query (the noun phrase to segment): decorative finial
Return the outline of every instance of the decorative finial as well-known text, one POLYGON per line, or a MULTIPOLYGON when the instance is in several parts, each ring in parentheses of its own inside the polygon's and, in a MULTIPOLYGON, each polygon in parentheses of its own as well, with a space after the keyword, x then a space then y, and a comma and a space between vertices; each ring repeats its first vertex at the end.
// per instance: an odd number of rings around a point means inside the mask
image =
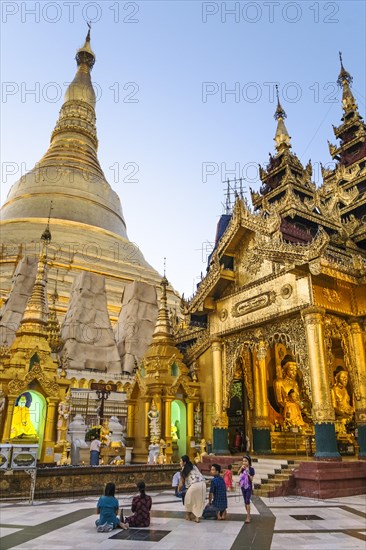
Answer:
POLYGON ((339 56, 341 68, 341 70, 338 77, 337 82, 341 88, 344 83, 345 80, 348 84, 352 84, 353 78, 350 74, 344 67, 343 65, 342 52, 339 51, 339 56))
POLYGON ((342 89, 342 106, 344 111, 347 115, 358 110, 357 104, 355 99, 352 93, 350 86, 353 80, 353 78, 348 71, 344 68, 343 63, 342 54, 343 53, 339 52, 339 56, 340 60, 341 68, 337 81, 337 83, 342 89))
POLYGON ((57 288, 58 278, 58 274, 59 270, 57 268, 56 274, 55 285, 54 289, 54 293, 52 294, 53 304, 55 305, 56 302, 59 296, 58 295, 57 288))
POLYGON ((49 227, 50 227, 50 223, 51 213, 53 209, 53 201, 50 201, 50 206, 47 224, 46 228, 43 233, 41 237, 41 241, 42 240, 48 245, 51 240, 51 233, 49 227))
POLYGON ((279 97, 279 89, 277 83, 276 85, 276 91, 277 103, 277 107, 274 116, 275 120, 287 118, 287 116, 280 102, 279 97))
POLYGON ((166 257, 164 257, 164 277, 166 277, 166 257))
POLYGON ((90 42, 91 26, 91 22, 87 22, 88 32, 85 41, 84 46, 77 51, 76 57, 77 65, 79 66, 82 64, 88 66, 91 71, 95 63, 95 55, 91 48, 90 42))
POLYGON ((284 122, 284 120, 287 116, 280 102, 279 97, 279 92, 278 85, 276 85, 277 107, 274 116, 275 120, 277 120, 277 128, 274 140, 276 144, 275 147, 278 153, 278 154, 283 152, 291 147, 291 140, 284 122))

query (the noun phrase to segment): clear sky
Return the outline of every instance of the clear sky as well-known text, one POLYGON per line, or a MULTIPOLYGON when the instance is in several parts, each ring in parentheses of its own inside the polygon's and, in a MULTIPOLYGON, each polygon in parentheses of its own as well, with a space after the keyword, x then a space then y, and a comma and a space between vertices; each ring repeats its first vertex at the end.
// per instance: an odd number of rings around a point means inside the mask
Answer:
POLYGON ((205 272, 207 255, 214 239, 217 221, 223 210, 225 179, 244 176, 246 189, 259 187, 257 163, 266 164, 269 152, 274 150, 273 141, 276 125, 273 115, 275 110, 274 84, 278 82, 281 102, 287 113, 286 125, 292 138, 293 150, 304 164, 311 158, 314 168, 314 182, 321 183, 319 162, 326 164, 331 161, 326 141, 335 142, 331 124, 339 126, 341 115, 340 92, 335 83, 339 73, 338 51, 342 50, 344 66, 354 77, 353 90, 363 117, 365 108, 365 5, 364 1, 308 2, 214 2, 186 1, 86 2, 85 1, 1 2, 2 136, 2 204, 10 187, 25 170, 30 170, 46 151, 67 84, 73 79, 76 67, 74 59, 76 49, 83 44, 87 29, 85 19, 92 21, 92 46, 97 58, 92 74, 99 98, 96 109, 100 162, 108 180, 121 199, 129 237, 138 245, 151 265, 162 273, 164 255, 167 259, 167 277, 178 291, 190 297, 201 271, 205 272))

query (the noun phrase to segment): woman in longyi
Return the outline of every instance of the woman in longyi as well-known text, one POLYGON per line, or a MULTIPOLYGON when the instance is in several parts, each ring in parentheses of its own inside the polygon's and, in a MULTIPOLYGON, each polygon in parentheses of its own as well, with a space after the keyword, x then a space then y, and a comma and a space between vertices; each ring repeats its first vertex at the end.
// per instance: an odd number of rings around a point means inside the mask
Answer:
POLYGON ((29 409, 32 402, 32 397, 30 392, 24 392, 19 396, 15 402, 15 404, 12 422, 10 437, 11 438, 26 436, 38 436, 35 428, 30 417, 30 413, 29 409))

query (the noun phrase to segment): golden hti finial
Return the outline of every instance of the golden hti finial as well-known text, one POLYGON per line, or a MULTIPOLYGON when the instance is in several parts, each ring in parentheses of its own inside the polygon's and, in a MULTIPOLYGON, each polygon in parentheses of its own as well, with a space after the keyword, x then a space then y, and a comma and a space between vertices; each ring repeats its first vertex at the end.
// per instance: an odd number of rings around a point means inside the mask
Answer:
POLYGON ((87 66, 91 70, 95 64, 96 58, 95 54, 91 48, 90 42, 91 38, 91 22, 87 22, 88 30, 84 45, 80 48, 78 50, 75 58, 78 66, 83 65, 87 66))
POLYGON ((339 54, 341 69, 337 80, 337 84, 342 88, 342 106, 345 113, 349 113, 355 111, 357 111, 358 107, 355 99, 352 93, 350 86, 353 80, 353 78, 348 71, 344 68, 342 56, 342 52, 339 52, 339 54))
POLYGON ((284 120, 287 116, 285 111, 282 106, 279 99, 279 92, 278 85, 276 85, 277 107, 274 116, 275 120, 277 120, 277 128, 274 140, 276 144, 275 147, 278 153, 280 153, 287 149, 291 148, 291 140, 284 122, 284 120))

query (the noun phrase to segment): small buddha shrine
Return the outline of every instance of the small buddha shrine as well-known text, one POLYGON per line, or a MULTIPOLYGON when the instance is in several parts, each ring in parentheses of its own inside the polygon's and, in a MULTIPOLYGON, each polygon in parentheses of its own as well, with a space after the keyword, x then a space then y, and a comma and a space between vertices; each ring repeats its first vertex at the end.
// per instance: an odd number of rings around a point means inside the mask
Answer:
POLYGON ((200 384, 195 375, 188 368, 183 360, 183 355, 175 344, 172 326, 167 305, 167 290, 168 282, 164 274, 161 284, 162 291, 157 321, 151 342, 138 368, 135 379, 127 393, 128 414, 127 435, 127 444, 133 447, 133 462, 164 463, 179 462, 179 457, 185 454, 194 455, 197 430, 195 430, 195 409, 200 405, 200 384))
POLYGON ((47 258, 47 249, 52 237, 48 226, 42 235, 42 247, 35 276, 35 281, 14 340, 10 346, 1 349, 1 377, 3 408, 1 417, 2 443, 38 445, 38 459, 45 463, 54 463, 55 453, 66 456, 67 441, 66 434, 70 409, 69 400, 70 381, 65 379, 65 374, 59 371, 59 364, 53 356, 51 347, 48 320, 48 309, 46 286, 47 258))

